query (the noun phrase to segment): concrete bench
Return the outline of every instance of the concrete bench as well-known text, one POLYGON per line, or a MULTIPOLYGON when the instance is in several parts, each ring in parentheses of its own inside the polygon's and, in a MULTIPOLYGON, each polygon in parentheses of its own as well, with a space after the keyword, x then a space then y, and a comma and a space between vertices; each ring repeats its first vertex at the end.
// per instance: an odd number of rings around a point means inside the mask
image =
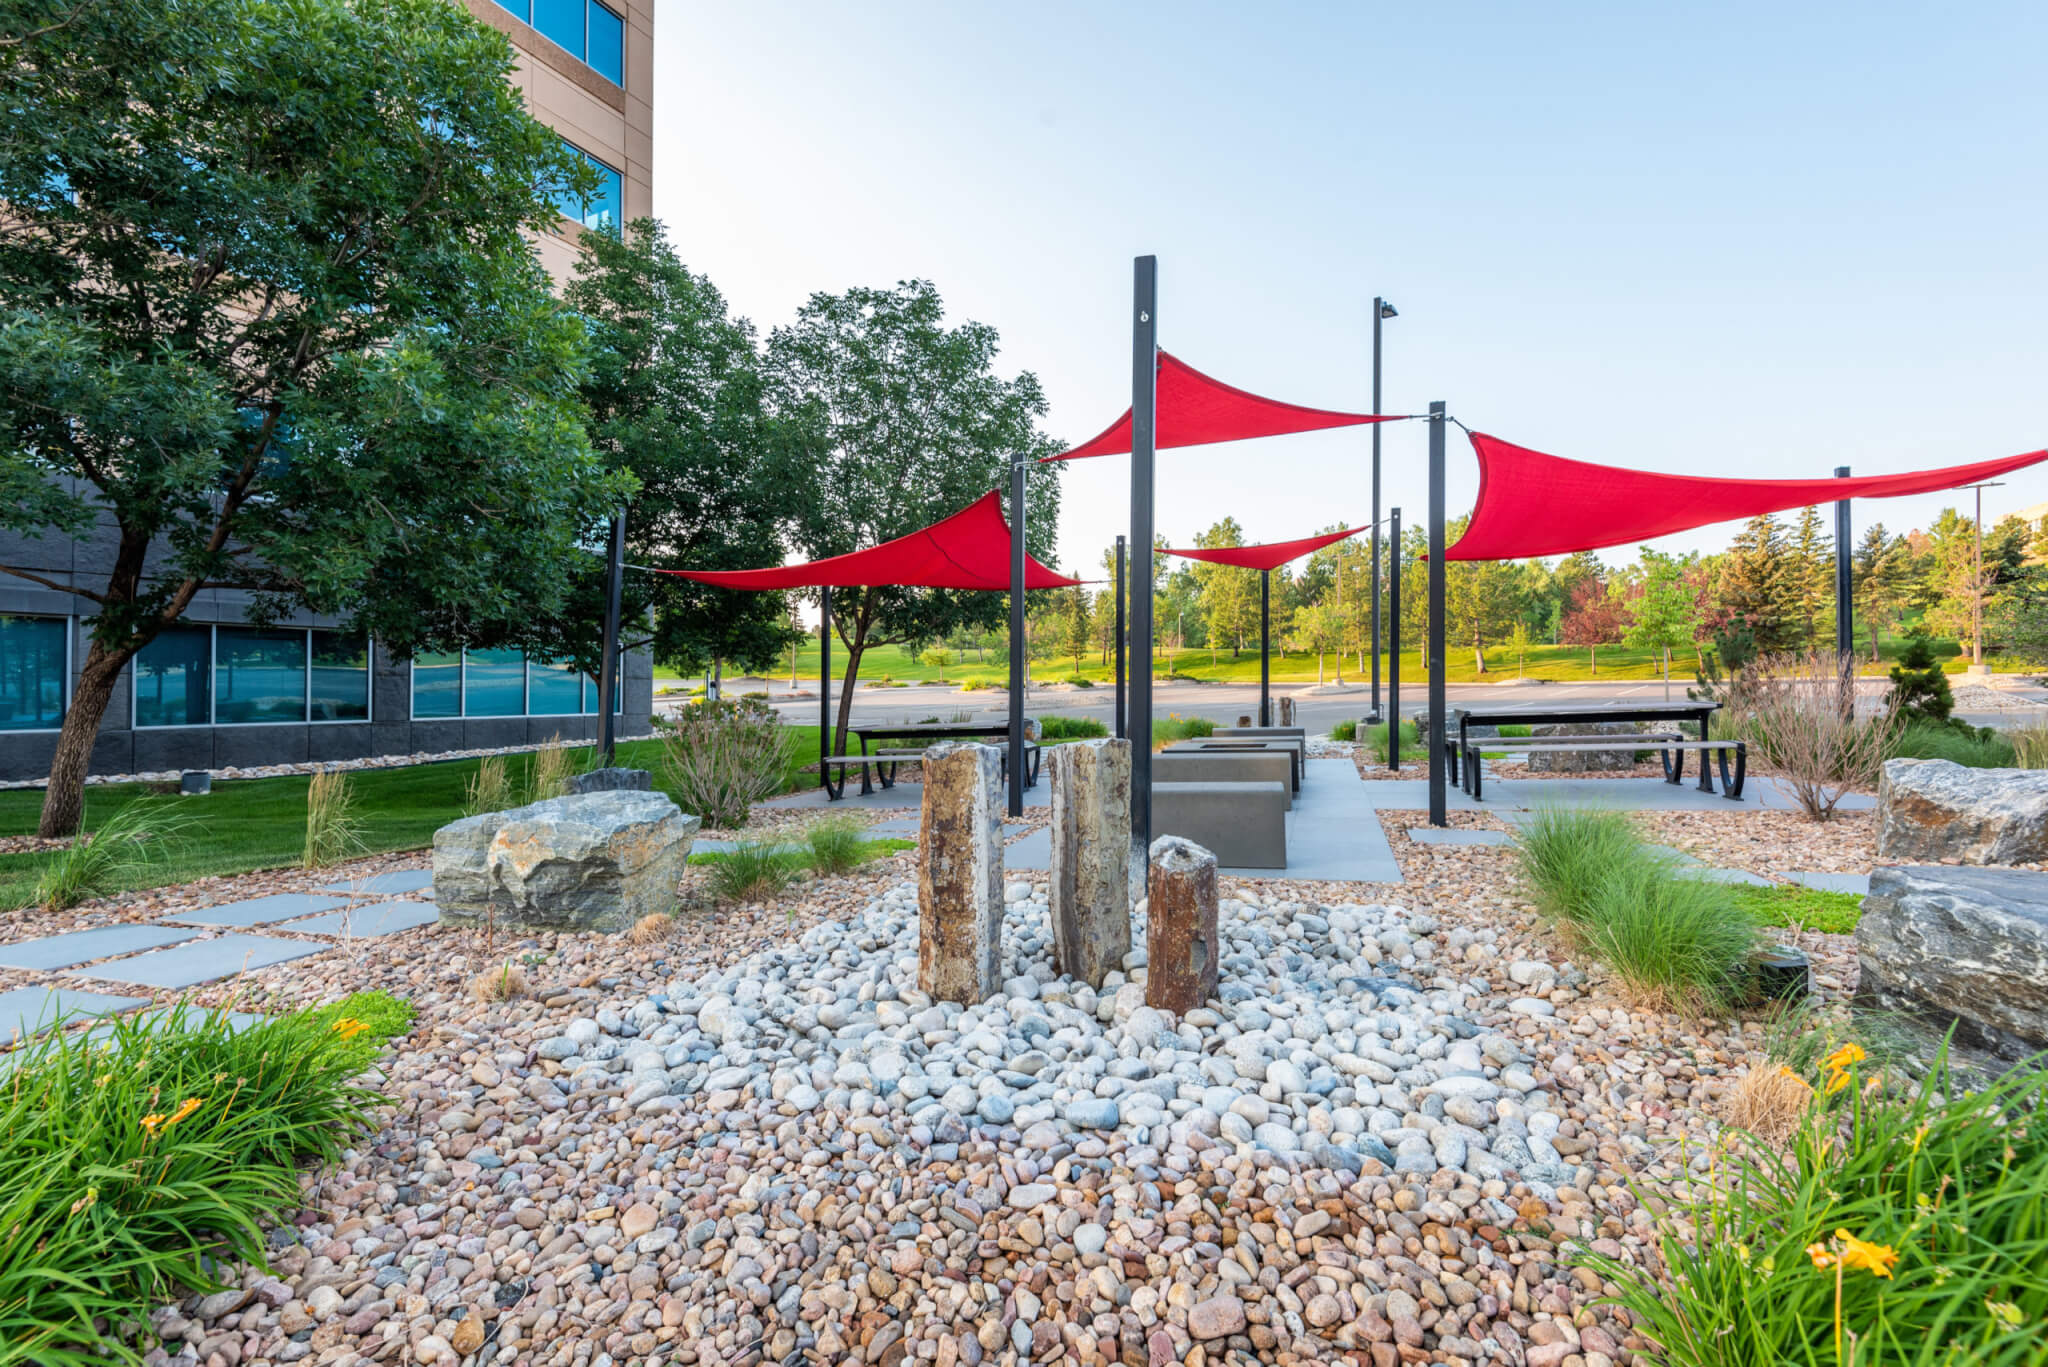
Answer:
MULTIPOLYGON (((1689 740, 1645 735, 1564 740, 1524 740, 1512 747, 1519 754, 1542 752, 1592 752, 1618 750, 1654 750, 1660 754, 1666 783, 1676 785, 1682 782, 1685 754, 1699 752, 1704 787, 1710 787, 1711 780, 1706 777, 1710 751, 1718 758, 1723 796, 1732 800, 1740 800, 1746 777, 1746 743, 1740 740, 1689 740), (1734 760, 1732 776, 1730 766, 1731 752, 1734 760)), ((1459 776, 1463 787, 1475 800, 1483 797, 1482 751, 1504 746, 1500 739, 1467 740, 1459 776)))
POLYGON ((1291 786, 1298 793, 1305 773, 1305 744, 1284 738, 1242 739, 1208 739, 1188 740, 1168 747, 1159 753, 1243 754, 1278 753, 1289 755, 1292 767, 1291 786))
POLYGON ((1287 785, 1279 782, 1232 781, 1228 782, 1155 782, 1152 789, 1152 835, 1176 835, 1208 848, 1224 867, 1286 868, 1286 813, 1287 785))
POLYGON ((1292 762, 1284 753, 1264 750, 1255 752, 1199 752, 1163 751, 1153 757, 1152 775, 1154 782, 1271 782, 1284 785, 1287 809, 1292 809, 1293 789, 1292 762))

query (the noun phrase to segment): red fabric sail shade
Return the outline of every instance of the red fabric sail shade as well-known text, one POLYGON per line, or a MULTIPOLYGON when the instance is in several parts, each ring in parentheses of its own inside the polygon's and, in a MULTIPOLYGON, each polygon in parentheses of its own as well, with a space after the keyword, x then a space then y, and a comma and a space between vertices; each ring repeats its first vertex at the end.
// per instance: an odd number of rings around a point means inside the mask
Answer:
POLYGON ((1703 525, 1847 498, 1880 498, 1931 492, 1977 483, 2048 459, 2048 450, 1920 472, 1843 478, 1760 480, 1669 475, 1594 464, 1545 454, 1475 431, 1469 436, 1480 463, 1480 489, 1466 533, 1445 552, 1447 561, 1491 561, 1555 555, 1637 543, 1703 525))
MULTIPOLYGON (((1311 408, 1262 397, 1214 380, 1161 349, 1158 358, 1155 446, 1160 449, 1200 445, 1395 420, 1409 415, 1380 416, 1311 408)), ((1055 461, 1129 453, 1132 448, 1132 414, 1128 411, 1093 439, 1045 460, 1055 461)))
MULTIPOLYGON (((917 532, 860 551, 797 565, 738 571, 663 570, 659 571, 726 588, 764 590, 797 588, 888 586, 1007 591, 1011 584, 1011 530, 1001 512, 999 497, 993 490, 968 507, 917 532)), ((1026 588, 1035 589, 1070 587, 1083 581, 1059 575, 1026 554, 1026 588)))
POLYGON ((1348 528, 1340 531, 1289 541, 1249 546, 1209 548, 1161 548, 1165 554, 1186 558, 1264 571, 1273 569, 1358 533, 1363 528, 1348 528))

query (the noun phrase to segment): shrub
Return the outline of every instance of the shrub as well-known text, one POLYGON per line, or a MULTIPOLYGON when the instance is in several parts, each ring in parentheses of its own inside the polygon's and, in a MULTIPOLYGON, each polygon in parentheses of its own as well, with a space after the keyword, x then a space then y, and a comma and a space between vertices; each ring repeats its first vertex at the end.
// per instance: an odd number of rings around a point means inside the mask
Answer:
POLYGON ((159 859, 166 859, 181 843, 181 831, 192 818, 172 810, 152 807, 138 799, 125 804, 89 834, 81 834, 53 856, 31 893, 32 901, 48 910, 61 910, 93 897, 116 891, 146 872, 159 859))
POLYGON ((1612 861, 1592 879, 1589 901, 1577 918, 1579 931, 1593 952, 1607 962, 1636 1002, 1647 1008, 1678 1011, 1710 1010, 1725 1006, 1746 987, 1744 968, 1757 940, 1755 926, 1735 901, 1729 886, 1707 880, 1676 875, 1671 863, 1635 845, 1629 857, 1612 861))
POLYGON ((1854 682, 1831 651, 1767 657, 1746 681, 1746 735, 1756 755, 1776 770, 1809 820, 1829 820, 1841 798, 1851 790, 1876 787, 1884 760, 1892 753, 1902 722, 1896 707, 1861 719, 1854 714, 1854 682))
POLYGON ((111 1019, 91 1032, 51 1032, 16 1051, 0 1097, 0 1365, 137 1362, 144 1317, 152 1305, 221 1288, 221 1269, 265 1260, 265 1225, 301 1207, 300 1165, 336 1162, 382 1098, 351 1083, 380 1049, 391 1014, 379 1003, 359 1016, 339 1015, 335 1008, 298 1012, 237 1031, 225 1012, 176 1007, 111 1019))
POLYGON ((1044 742, 1102 738, 1108 737, 1109 729, 1102 721, 1092 718, 1054 715, 1037 718, 1040 729, 1040 740, 1044 742))
POLYGON ((1939 722, 1948 720, 1954 705, 1953 692, 1944 672, 1934 657, 1930 641, 1924 636, 1913 636, 1898 660, 1889 671, 1892 687, 1886 700, 1891 711, 1917 720, 1939 722))
MULTIPOLYGON (((770 842, 740 840, 728 851, 701 855, 701 864, 707 868, 710 890, 719 901, 728 903, 759 901, 774 896, 794 879, 804 861, 804 854, 770 842)), ((699 857, 693 857, 691 863, 699 863, 699 857)))
POLYGON ((1168 745, 1192 739, 1208 737, 1214 734, 1216 724, 1209 719, 1196 717, 1181 717, 1176 714, 1164 719, 1155 719, 1152 724, 1153 740, 1153 749, 1157 750, 1168 745))
POLYGON ((1519 871, 1526 892, 1544 915, 1571 928, 1584 919, 1609 871, 1646 857, 1628 817, 1617 811, 1540 806, 1514 839, 1519 871))
POLYGON ((834 817, 815 823, 806 830, 805 839, 808 862, 813 869, 822 873, 841 874, 856 868, 868 858, 866 828, 858 820, 848 817, 834 817))
POLYGON ((1846 1363, 2018 1367, 2043 1361, 2039 1328, 2048 1311, 2048 1073, 2037 1059, 1973 1093, 1960 1089, 1942 1059, 1917 1089, 1905 1089, 1866 1066, 1860 1047, 1831 1054, 1813 1071, 1789 1070, 1809 1098, 1785 1150, 1763 1139, 1732 1143, 1715 1181, 1701 1183, 1658 1223, 1661 1270, 1583 1248, 1571 1260, 1618 1287, 1614 1299, 1658 1348, 1650 1358, 1663 1364, 1788 1364, 1799 1367, 1846 1363))
POLYGON ((464 813, 469 816, 508 809, 516 805, 504 756, 494 755, 482 757, 465 790, 464 813))
POLYGON ((2010 739, 1989 728, 1980 728, 1950 717, 1947 722, 1913 721, 1904 726, 1893 742, 1891 757, 1948 760, 1966 767, 1979 768, 2011 767, 2017 760, 2016 747, 2010 739))
POLYGON ((1076 675, 1065 680, 1070 686, 1081 689, 1090 689, 1095 686, 1094 681, 1084 676, 1076 675))
POLYGON ((1353 742, 1357 740, 1358 723, 1357 719, 1348 719, 1339 722, 1330 730, 1329 737, 1332 741, 1343 742, 1353 742))
POLYGON ((788 787, 792 757, 791 738, 767 704, 743 698, 738 700, 700 704, 676 719, 674 727, 662 735, 664 783, 685 811, 700 815, 707 827, 733 829, 745 824, 753 803, 788 787))
POLYGON ((984 691, 991 686, 987 680, 978 677, 965 680, 959 686, 960 690, 969 692, 984 691))
MULTIPOLYGON (((1388 723, 1383 722, 1354 732, 1355 738, 1364 744, 1369 754, 1381 764, 1386 763, 1388 747, 1388 723)), ((1427 759, 1424 742, 1416 722, 1412 718, 1400 722, 1403 753, 1413 759, 1427 759)))
POLYGON ((349 777, 338 770, 322 769, 314 773, 308 786, 306 832, 301 864, 306 869, 324 868, 350 855, 364 852, 366 847, 361 837, 361 820, 353 815, 354 797, 349 777))

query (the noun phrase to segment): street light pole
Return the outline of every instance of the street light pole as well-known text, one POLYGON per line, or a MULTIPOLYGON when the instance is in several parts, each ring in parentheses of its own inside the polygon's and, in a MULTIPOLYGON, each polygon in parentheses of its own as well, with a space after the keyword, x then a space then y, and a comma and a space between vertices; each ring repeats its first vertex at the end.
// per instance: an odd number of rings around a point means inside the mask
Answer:
MULTIPOLYGON (((1381 423, 1372 423, 1371 499, 1372 533, 1370 559, 1370 598, 1371 670, 1370 721, 1376 725, 1381 719, 1380 678, 1381 615, 1380 604, 1381 576, 1380 523, 1381 475, 1381 423)), ((1381 414, 1381 326, 1383 320, 1398 316, 1397 310, 1382 298, 1376 296, 1373 302, 1373 350, 1372 411, 1374 416, 1381 414)))

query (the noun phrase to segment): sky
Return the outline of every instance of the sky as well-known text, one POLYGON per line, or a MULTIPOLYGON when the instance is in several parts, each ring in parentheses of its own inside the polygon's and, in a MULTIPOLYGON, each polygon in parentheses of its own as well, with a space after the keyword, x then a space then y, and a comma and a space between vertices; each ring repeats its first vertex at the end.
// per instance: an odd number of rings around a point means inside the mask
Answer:
MULTIPOLYGON (((685 257, 766 333, 815 292, 930 278, 953 317, 999 330, 1002 373, 1034 372, 1050 401, 1045 429, 1070 445, 1095 434, 1128 406, 1132 258, 1158 257, 1160 346, 1226 382, 1300 404, 1369 410, 1373 296, 1399 307, 1383 338, 1384 411, 1420 411, 1437 398, 1469 426, 1560 456, 1676 473, 1788 477, 1881 473, 1972 461, 2048 446, 2048 80, 2048 5, 1363 5, 763 3, 658 0, 654 205, 685 257)), ((1254 543, 1370 519, 1369 428, 1159 453, 1158 528, 1176 545, 1228 514, 1254 543)), ((1128 460, 1073 462, 1065 477, 1058 560, 1090 569, 1128 520, 1128 460)), ((1419 422, 1383 428, 1383 501, 1413 526, 1425 518, 1426 430, 1419 422)), ((1958 494, 1858 504, 1855 525, 1923 526, 1958 494)), ((1985 493, 1987 519, 2048 500, 2046 466, 1985 493)), ((1477 465, 1453 428, 1447 506, 1454 517, 1472 505, 1477 465)), ((1719 525, 1657 542, 1661 549, 1720 549, 1737 528, 1719 525)))

